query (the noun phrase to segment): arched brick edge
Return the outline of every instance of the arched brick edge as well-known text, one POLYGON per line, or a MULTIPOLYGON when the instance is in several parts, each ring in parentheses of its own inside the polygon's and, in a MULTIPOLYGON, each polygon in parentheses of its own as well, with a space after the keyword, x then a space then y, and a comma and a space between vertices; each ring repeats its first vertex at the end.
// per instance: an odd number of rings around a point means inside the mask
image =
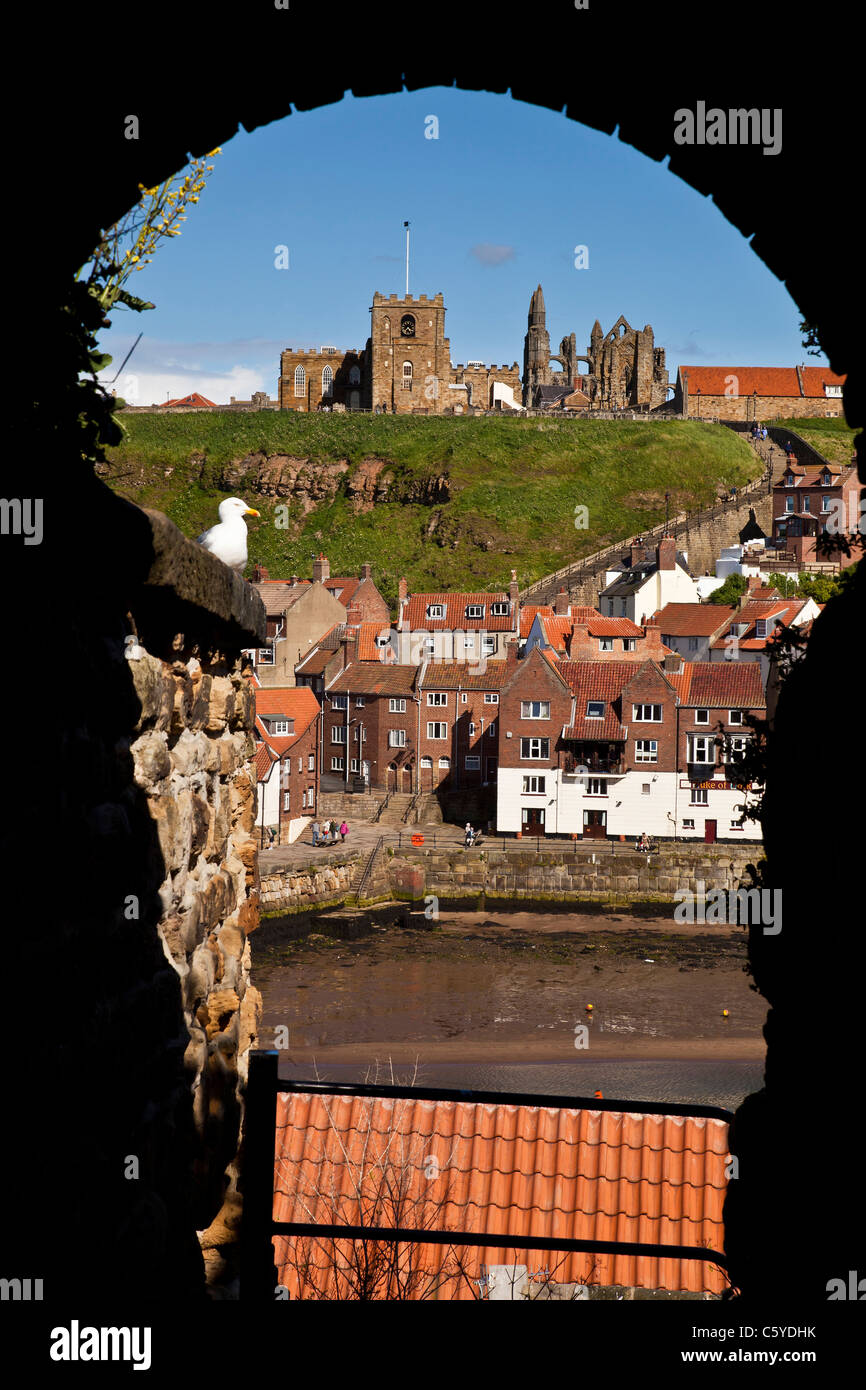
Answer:
MULTIPOLYGON (((656 7, 616 5, 578 14, 583 29, 551 29, 575 21, 568 5, 516 18, 507 52, 497 47, 489 13, 407 31, 402 8, 378 5, 374 17, 330 12, 327 34, 321 18, 294 5, 290 30, 283 14, 261 4, 205 43, 197 66, 176 13, 151 7, 128 52, 110 52, 122 78, 87 66, 89 35, 56 44, 56 67, 43 55, 41 92, 12 155, 25 177, 53 149, 46 189, 57 215, 35 209, 27 240, 27 270, 9 288, 22 299, 13 321, 28 328, 28 377, 36 399, 30 441, 52 513, 80 527, 85 550, 65 549, 47 524, 44 557, 30 551, 13 557, 14 591, 38 596, 38 612, 55 614, 54 651, 63 652, 71 608, 76 636, 93 645, 124 610, 132 560, 111 528, 112 508, 103 488, 76 465, 76 422, 70 416, 77 362, 65 301, 69 276, 93 246, 99 226, 111 224, 136 198, 138 182, 151 184, 236 132, 341 99, 447 85, 505 93, 618 135, 655 160, 671 154, 673 111, 693 104, 784 107, 786 143, 776 158, 751 150, 674 150, 670 169, 703 194, 710 194, 816 326, 834 370, 849 374, 844 403, 849 424, 863 424, 862 317, 852 300, 860 276, 855 219, 844 193, 857 173, 851 141, 854 89, 845 46, 798 37, 799 70, 779 59, 775 40, 788 12, 752 5, 745 32, 717 14, 659 17, 656 7), (122 140, 121 117, 140 112, 144 134, 136 145, 122 140)), ((727 1243, 735 1280, 749 1297, 776 1295, 793 1280, 804 1303, 824 1302, 827 1280, 857 1267, 852 1128, 857 1113, 848 1078, 862 1051, 856 911, 862 851, 858 817, 839 814, 837 798, 849 777, 858 730, 849 718, 852 658, 858 655, 864 603, 862 584, 823 615, 809 652, 779 709, 780 744, 775 756, 767 837, 772 882, 784 892, 784 931, 750 943, 756 976, 773 1009, 768 1026, 767 1088, 740 1109, 734 1143, 742 1164, 727 1205, 727 1243)), ((34 884, 44 880, 44 840, 26 832, 41 821, 42 800, 25 774, 13 841, 19 874, 34 884)), ((11 1085, 47 1143, 52 1139, 44 1073, 27 1073, 26 1056, 11 1085)), ((32 986, 21 1002, 20 1037, 35 1026, 35 957, 30 949, 20 976, 32 986)), ((75 1230, 105 1219, 98 1206, 82 1212, 75 1192, 64 1196, 64 1216, 75 1230)), ((87 950, 88 883, 75 880, 72 863, 64 891, 80 898, 81 950, 87 950)), ((62 1246, 51 1251, 60 1277, 75 1273, 75 1253, 62 1246)), ((38 950, 52 950, 51 910, 43 901, 38 950)), ((72 716, 58 697, 52 732, 60 744, 72 716)), ((79 1019, 100 1004, 96 984, 74 1002, 79 1019)), ((32 1248, 37 1221, 23 1217, 24 1249, 32 1248)), ((121 1272, 138 1253, 134 1243, 117 1253, 121 1272)), ((99 1069, 71 1081, 100 1087, 99 1069)), ((185 1281, 175 1270, 173 1296, 185 1281)))

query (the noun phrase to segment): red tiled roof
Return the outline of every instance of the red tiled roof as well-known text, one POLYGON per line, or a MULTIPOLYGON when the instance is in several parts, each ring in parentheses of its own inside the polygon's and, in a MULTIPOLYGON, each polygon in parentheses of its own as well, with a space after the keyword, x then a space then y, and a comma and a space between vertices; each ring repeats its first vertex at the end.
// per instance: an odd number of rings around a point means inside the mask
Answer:
POLYGON ((408 623, 410 631, 464 630, 513 631, 513 617, 510 612, 503 616, 492 616, 490 607, 495 603, 509 603, 508 592, 449 593, 423 593, 410 595, 402 613, 402 623, 408 623), (465 609, 471 605, 483 605, 484 613, 483 618, 467 618, 465 609), (441 605, 446 612, 443 618, 434 618, 426 616, 429 605, 441 605))
POLYGON ((348 607, 353 596, 359 585, 360 581, 357 577, 330 577, 322 582, 324 587, 330 591, 337 589, 342 591, 336 596, 344 606, 348 607))
POLYGON ((388 649, 377 646, 377 639, 391 632, 390 623, 361 622, 358 632, 357 649, 357 660, 362 661, 381 661, 380 652, 385 651, 388 655, 388 649))
POLYGON ((272 737, 262 725, 261 730, 271 746, 280 752, 291 746, 309 727, 319 713, 319 703, 311 687, 302 686, 289 688, 261 687, 255 691, 255 710, 258 721, 262 716, 281 715, 296 722, 294 735, 272 737))
POLYGON ((213 407, 215 403, 204 397, 199 392, 193 392, 184 397, 172 399, 166 402, 166 406, 186 406, 213 407))
POLYGON ((807 600, 790 598, 773 600, 752 599, 733 615, 722 633, 710 644, 713 650, 722 649, 733 625, 748 624, 747 628, 738 638, 739 647, 749 650, 763 650, 768 638, 757 637, 755 626, 758 619, 770 620, 771 625, 768 635, 773 631, 776 619, 788 627, 806 604, 807 600))
POLYGON ((658 625, 663 634, 673 636, 710 636, 734 614, 735 609, 729 606, 686 602, 671 602, 654 614, 653 619, 658 625))
MULTIPOLYGON (((522 1105, 281 1093, 277 1094, 274 1220, 445 1229, 530 1237, 676 1244, 722 1250, 729 1126, 721 1119, 522 1105)), ((519 1264, 550 1270, 551 1283, 592 1283, 719 1294, 727 1283, 720 1269, 707 1260, 575 1253, 419 1244, 411 1252, 416 1281, 400 1294, 393 1282, 366 1289, 368 1298, 428 1297, 432 1278, 439 1276, 439 1299, 478 1299, 482 1267, 519 1264)), ((273 1237, 280 1284, 295 1298, 357 1298, 347 1274, 334 1274, 330 1237, 326 1244, 312 1237, 273 1237)), ((344 1272, 352 1243, 337 1240, 344 1272)))
POLYGON ((512 669, 505 660, 487 660, 483 673, 478 673, 476 661, 446 663, 432 662, 428 665, 423 682, 422 688, 426 690, 449 689, 461 688, 467 690, 495 692, 501 689, 510 675, 512 669))
MULTIPOLYGON (((258 746, 255 755, 256 777, 259 782, 266 780, 267 775, 275 762, 279 761, 279 757, 264 739, 258 746)), ((264 734, 264 728, 258 720, 257 727, 260 733, 264 734)))
MULTIPOLYGON (((731 388, 730 376, 736 377, 739 396, 751 395, 756 391, 759 396, 773 396, 800 397, 801 392, 796 368, 790 367, 680 366, 679 371, 681 377, 688 373, 688 389, 691 397, 699 388, 702 394, 723 395, 731 388)), ((803 371, 805 393, 810 397, 825 397, 824 385, 844 385, 845 377, 839 376, 828 369, 806 367, 803 371)))
POLYGON ((676 691, 682 706, 691 707, 758 709, 765 707, 765 697, 759 662, 684 662, 680 673, 664 673, 676 691))
POLYGON ((326 694, 351 692, 375 695, 415 695, 415 681, 420 668, 412 665, 385 664, 377 660, 369 662, 353 662, 329 683, 326 694))
POLYGON ((519 634, 522 640, 528 637, 531 627, 536 615, 540 614, 545 617, 553 617, 554 609, 549 605, 525 605, 520 609, 519 618, 519 634))

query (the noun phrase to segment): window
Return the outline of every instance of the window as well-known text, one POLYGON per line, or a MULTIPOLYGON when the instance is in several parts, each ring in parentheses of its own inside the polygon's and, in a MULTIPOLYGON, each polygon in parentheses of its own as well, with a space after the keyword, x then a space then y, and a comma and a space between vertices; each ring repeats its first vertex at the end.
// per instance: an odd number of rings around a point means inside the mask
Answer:
POLYGON ((355 698, 355 708, 361 708, 365 707, 365 696, 360 695, 355 698))
POLYGON ((599 651, 610 652, 614 650, 613 642, 613 638, 609 637, 599 638, 599 651))
POLYGON ((429 756, 422 756, 420 760, 420 766, 422 770, 432 769, 432 758, 429 756))
POLYGON ((413 367, 411 361, 404 361, 402 372, 402 386, 404 390, 412 390, 413 367))
POLYGON ((361 742, 366 741, 367 735, 366 729, 361 725, 355 727, 354 732, 354 742, 361 742))
POLYGON ((315 771, 315 754, 308 754, 308 771, 315 771))
POLYGON ((831 510, 832 504, 832 499, 828 496, 824 495, 821 500, 822 504, 821 509, 822 512, 827 512, 831 510))
POLYGON ((830 476, 828 472, 824 472, 821 479, 822 485, 827 486, 831 485, 831 480, 830 476))
POLYGON ((496 650, 496 640, 495 636, 486 635, 482 635, 482 655, 494 655, 496 650))
POLYGON ((639 763, 655 763, 658 759, 658 747, 657 740, 636 740, 635 751, 635 760, 639 763))
POLYGON ((715 764, 715 745, 709 736, 691 736, 688 740, 689 747, 688 762, 696 764, 715 764))
POLYGON ((732 821, 729 824, 729 830, 732 832, 742 832, 743 828, 738 822, 732 821))
POLYGON ((768 634, 768 619, 757 619, 755 626, 755 634, 756 638, 765 638, 768 634))
POLYGON ((607 796, 607 783, 605 778, 588 778, 587 795, 598 796, 607 796))
POLYGON ((438 766, 440 770, 449 770, 451 765, 450 758, 446 756, 440 756, 438 760, 438 766))
POLYGON ((407 735, 405 730, 389 730, 388 747, 405 747, 407 742, 407 735))
POLYGON ((810 497, 807 495, 802 498, 802 510, 807 513, 810 512, 810 497))
POLYGON ((427 695, 427 706, 446 706, 448 701, 446 692, 429 692, 427 695))
POLYGON ((691 636, 688 640, 688 649, 693 652, 698 650, 698 637, 691 636))
POLYGON ((662 718, 662 706, 659 704, 635 704, 633 707, 633 719, 637 722, 661 722, 662 718))
POLYGON ((641 789, 642 795, 651 795, 651 784, 647 783, 643 783, 641 789))
POLYGON ((299 756, 298 761, 298 773, 302 773, 303 769, 303 758, 299 756))
POLYGON ((620 615, 625 617, 627 612, 627 599, 620 599, 620 615))
POLYGON ((636 650, 636 639, 632 638, 625 638, 623 641, 623 652, 631 652, 636 650))
POLYGON ((521 701, 521 718, 530 719, 550 719, 550 701, 521 701))
POLYGON ((294 375, 294 393, 295 397, 304 397, 306 393, 305 369, 300 365, 296 367, 294 375))
POLYGON ((284 792, 283 810, 287 812, 290 810, 290 791, 284 792))
POLYGON ((435 652, 435 647, 436 643, 434 637, 431 636, 424 639, 424 651, 434 655, 435 652))
POLYGON ((350 765, 350 771, 353 773, 357 773, 359 770, 359 760, 356 758, 352 758, 350 765))
POLYGON ((701 708, 703 709, 696 709, 694 715, 695 723, 705 725, 709 724, 709 709, 701 708))
POLYGON ((745 736, 734 736, 730 738, 728 745, 728 762, 740 762, 744 759, 749 739, 745 736))
POLYGON ((345 744, 347 741, 347 730, 345 726, 333 726, 331 730, 331 744, 345 744))
POLYGON ((497 602, 492 604, 491 609, 492 616, 508 616, 510 609, 510 604, 507 602, 497 602))
POLYGON ((343 756, 333 756, 331 759, 331 769, 335 771, 343 771, 345 767, 345 762, 343 756))
POLYGON ((466 612, 467 618, 483 618, 484 614, 484 605, 470 604, 472 605, 467 605, 466 612))
POLYGON ((600 701, 589 701, 587 705, 586 717, 593 719, 604 717, 604 702, 600 701))
POLYGON ((322 397, 331 397, 333 393, 333 370, 329 364, 323 368, 322 375, 322 397))
POLYGON ((795 506, 795 499, 791 497, 787 497, 785 500, 785 509, 787 513, 793 513, 795 506))
POLYGON ((350 368, 349 377, 349 381, 350 385, 360 385, 361 376, 359 366, 355 365, 350 368))
POLYGON ((330 696, 332 709, 339 710, 347 710, 348 706, 348 696, 346 695, 335 694, 330 696))
POLYGON ((428 722, 427 727, 427 737, 430 739, 443 739, 447 738, 448 727, 446 723, 442 722, 428 722))
POLYGON ((794 479, 792 473, 787 473, 785 480, 785 486, 788 487, 794 486, 794 479))
POLYGON ((523 776, 523 783, 522 790, 523 794, 544 794, 546 790, 546 780, 545 776, 529 775, 523 776))
POLYGON ((462 692, 461 697, 461 703, 465 704, 466 702, 467 704, 467 694, 462 692))
POLYGON ((307 792, 305 789, 302 793, 302 809, 306 809, 307 803, 307 792))
POLYGON ((488 737, 496 737, 496 722, 492 721, 489 725, 487 731, 488 737))
POLYGON ((691 805, 708 805, 708 788, 693 787, 691 791, 691 805))
POLYGON ((436 604, 427 605, 426 613, 429 618, 444 618, 445 614, 445 609, 444 605, 436 604))
POLYGON ((614 600, 609 598, 608 603, 608 615, 613 617, 614 611, 614 600))
POLYGON ((464 649, 469 649, 474 650, 475 646, 475 639, 474 634, 464 635, 464 649))
POLYGON ((395 713, 396 712, 402 713, 406 711, 406 698, 389 698, 389 712, 395 713))
POLYGON ((693 830, 695 826, 694 818, 684 818, 682 824, 684 830, 688 829, 693 830))
POLYGON ((521 759, 549 759, 549 739, 543 738, 521 738, 521 759))
POLYGON ((499 695, 496 693, 484 693, 484 704, 499 704, 499 695))
POLYGON ((260 649, 258 653, 258 660, 260 665, 275 665, 275 659, 273 648, 267 648, 265 649, 260 649))
POLYGON ((743 710, 741 709, 729 710, 729 723, 735 725, 743 725, 743 710))
POLYGON ((289 722, 286 720, 275 720, 271 722, 271 733, 275 735, 287 735, 289 732, 289 722))
POLYGON ((481 760, 479 756, 470 755, 472 756, 466 756, 465 761, 465 766, 466 770, 480 770, 480 764, 481 760))
POLYGON ((474 722, 470 721, 468 728, 468 733, 470 738, 474 736, 476 731, 476 726, 474 722))

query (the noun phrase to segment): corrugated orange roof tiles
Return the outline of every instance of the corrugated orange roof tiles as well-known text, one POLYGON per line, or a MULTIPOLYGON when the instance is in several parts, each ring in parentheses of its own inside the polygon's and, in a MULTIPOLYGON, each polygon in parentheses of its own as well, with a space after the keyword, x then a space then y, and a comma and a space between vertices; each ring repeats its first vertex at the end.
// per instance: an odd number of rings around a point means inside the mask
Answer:
MULTIPOLYGON (((634 1242, 723 1249, 722 1213, 728 1156, 728 1125, 722 1119, 520 1104, 278 1093, 274 1220, 433 1229, 497 1235, 634 1242)), ((370 1285, 375 1247, 367 1241, 366 1261, 353 1272, 352 1243, 347 1238, 273 1237, 280 1282, 294 1298, 358 1297, 355 1278, 367 1278, 367 1298, 429 1298, 438 1278, 438 1298, 477 1299, 486 1266, 517 1264, 549 1269, 551 1282, 606 1284, 717 1293, 727 1285, 723 1271, 707 1260, 523 1250, 426 1244, 402 1246, 401 1269, 384 1260, 370 1285), (336 1249, 343 1272, 333 1268, 336 1249)))

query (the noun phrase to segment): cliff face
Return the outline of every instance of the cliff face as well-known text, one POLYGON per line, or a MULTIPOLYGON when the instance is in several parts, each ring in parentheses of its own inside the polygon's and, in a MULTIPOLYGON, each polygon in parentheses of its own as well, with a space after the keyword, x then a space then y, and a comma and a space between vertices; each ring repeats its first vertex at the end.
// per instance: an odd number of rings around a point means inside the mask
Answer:
POLYGON ((354 513, 368 512, 378 503, 411 502, 430 505, 450 500, 451 488, 447 474, 419 479, 400 478, 394 464, 387 459, 376 457, 364 458, 353 471, 347 459, 325 462, 279 454, 256 452, 234 461, 223 468, 219 476, 219 486, 227 491, 240 490, 247 495, 298 503, 304 515, 333 501, 343 487, 354 513))

